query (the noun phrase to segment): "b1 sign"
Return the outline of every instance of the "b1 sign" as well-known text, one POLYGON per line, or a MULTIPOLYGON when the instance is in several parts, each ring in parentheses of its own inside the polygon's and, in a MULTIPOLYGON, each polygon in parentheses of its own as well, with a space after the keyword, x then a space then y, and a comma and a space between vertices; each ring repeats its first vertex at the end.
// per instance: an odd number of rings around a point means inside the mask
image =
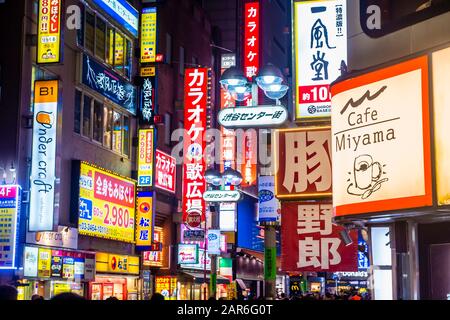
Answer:
POLYGON ((294 54, 296 73, 296 119, 316 119, 330 116, 331 102, 331 97, 329 89, 330 84, 341 75, 341 62, 347 60, 347 53, 346 0, 333 0, 331 1, 302 1, 294 2, 294 27, 295 47, 294 54))
POLYGON ((219 123, 225 128, 260 127, 276 127, 282 125, 287 119, 288 113, 285 107, 281 106, 257 106, 255 107, 249 107, 227 108, 223 109, 219 112, 218 119, 219 123))

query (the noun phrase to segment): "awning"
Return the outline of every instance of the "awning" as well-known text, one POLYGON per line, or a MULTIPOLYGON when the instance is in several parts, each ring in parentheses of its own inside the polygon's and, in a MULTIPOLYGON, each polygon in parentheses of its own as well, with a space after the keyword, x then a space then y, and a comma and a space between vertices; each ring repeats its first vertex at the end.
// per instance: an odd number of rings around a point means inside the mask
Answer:
MULTIPOLYGON (((204 273, 200 273, 183 271, 180 273, 192 279, 195 283, 200 283, 198 284, 204 283, 204 273)), ((229 284, 230 282, 228 278, 217 275, 217 276, 216 280, 218 284, 229 284)), ((208 272, 206 275, 206 282, 209 283, 210 275, 208 272)))

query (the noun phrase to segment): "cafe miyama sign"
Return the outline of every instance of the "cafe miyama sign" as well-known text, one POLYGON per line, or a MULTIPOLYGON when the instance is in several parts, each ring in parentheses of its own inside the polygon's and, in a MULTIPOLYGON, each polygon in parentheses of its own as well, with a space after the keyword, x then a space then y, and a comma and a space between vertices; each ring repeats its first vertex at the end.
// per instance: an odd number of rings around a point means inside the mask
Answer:
POLYGON ((340 82, 332 86, 332 145, 333 203, 337 216, 426 206, 432 204, 431 187, 430 142, 428 95, 428 60, 425 56, 340 82))

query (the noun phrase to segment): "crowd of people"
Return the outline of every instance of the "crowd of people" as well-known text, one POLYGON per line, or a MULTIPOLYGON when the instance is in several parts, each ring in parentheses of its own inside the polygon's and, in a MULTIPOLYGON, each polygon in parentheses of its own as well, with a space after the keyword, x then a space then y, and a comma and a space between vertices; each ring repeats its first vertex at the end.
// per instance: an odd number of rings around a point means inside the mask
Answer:
POLYGON ((354 291, 343 292, 338 295, 328 292, 323 295, 316 293, 307 292, 298 294, 294 294, 289 297, 287 297, 285 293, 281 293, 278 298, 278 300, 370 300, 370 296, 368 292, 361 294, 356 290, 352 290, 354 291))

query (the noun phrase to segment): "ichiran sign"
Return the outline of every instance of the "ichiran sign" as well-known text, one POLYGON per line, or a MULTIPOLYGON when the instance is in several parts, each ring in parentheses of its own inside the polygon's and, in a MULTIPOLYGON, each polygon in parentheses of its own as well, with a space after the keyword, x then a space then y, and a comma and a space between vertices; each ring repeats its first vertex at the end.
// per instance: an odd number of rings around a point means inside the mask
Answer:
POLYGON ((429 118, 428 101, 428 60, 425 56, 337 83, 332 88, 332 145, 333 203, 337 216, 394 210, 427 206, 432 204, 429 118))
POLYGON ((277 105, 273 106, 264 106, 248 107, 228 108, 222 109, 219 113, 218 118, 219 124, 226 128, 261 127, 269 128, 270 127, 277 127, 283 124, 287 119, 288 113, 285 107, 277 105))

